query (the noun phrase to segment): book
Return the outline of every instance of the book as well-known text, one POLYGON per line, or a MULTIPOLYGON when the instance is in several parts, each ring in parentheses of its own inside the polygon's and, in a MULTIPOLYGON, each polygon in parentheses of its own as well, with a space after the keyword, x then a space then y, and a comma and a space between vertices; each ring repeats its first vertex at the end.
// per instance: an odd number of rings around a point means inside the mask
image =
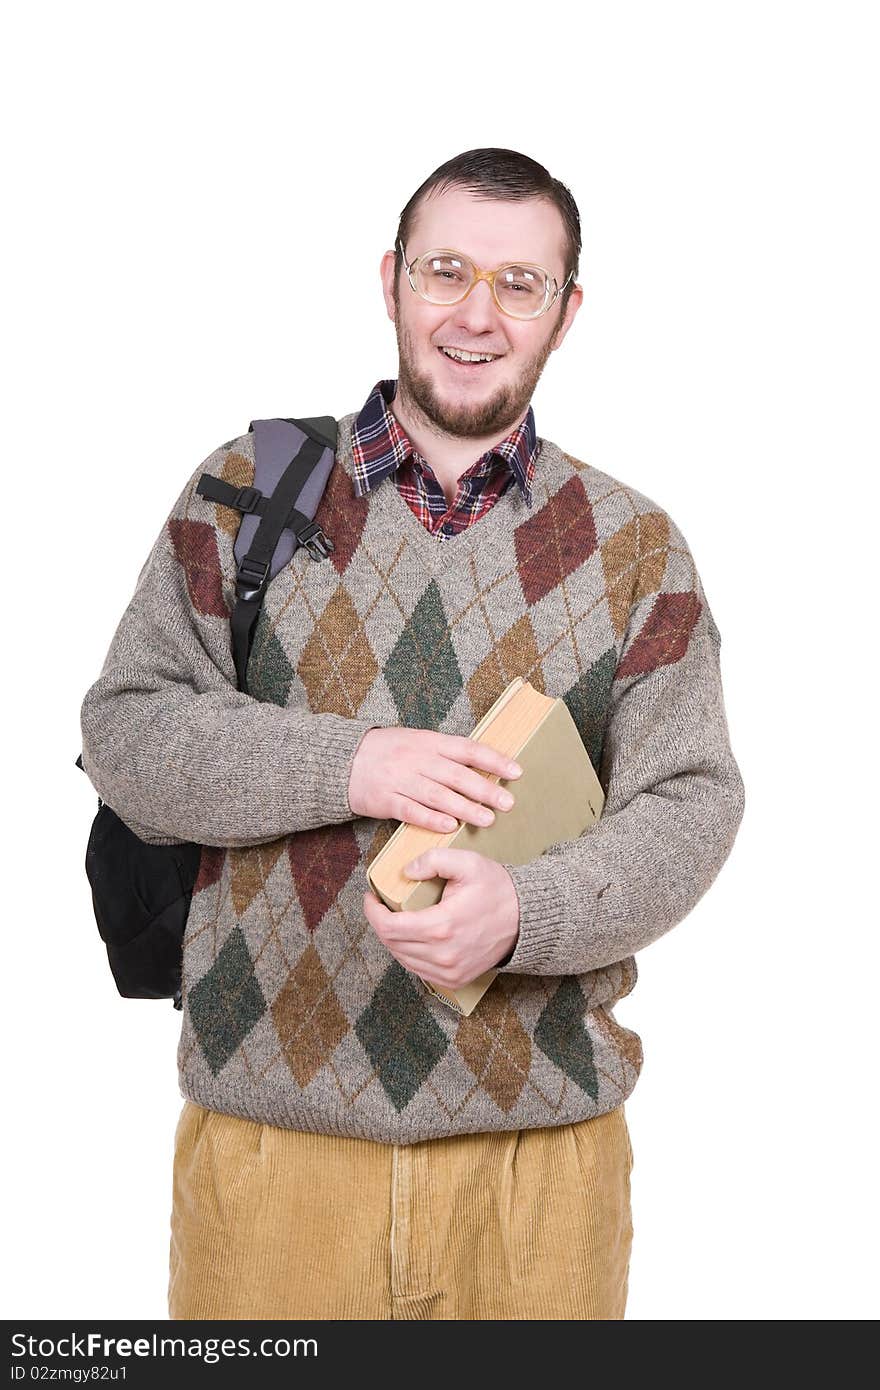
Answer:
MULTIPOLYGON (((437 846, 470 849, 504 864, 529 863, 554 844, 576 839, 600 818, 606 797, 565 700, 544 695, 520 676, 509 683, 469 736, 496 749, 520 763, 522 774, 513 780, 482 773, 490 782, 508 785, 516 801, 508 812, 497 810, 490 826, 476 826, 460 821, 454 830, 440 833, 402 821, 367 868, 367 879, 375 895, 392 910, 419 910, 440 901, 446 880, 438 876, 428 880, 412 880, 404 872, 404 866, 424 851, 437 846)), ((422 979, 427 989, 464 1016, 469 1016, 498 973, 494 967, 454 992, 422 979)))

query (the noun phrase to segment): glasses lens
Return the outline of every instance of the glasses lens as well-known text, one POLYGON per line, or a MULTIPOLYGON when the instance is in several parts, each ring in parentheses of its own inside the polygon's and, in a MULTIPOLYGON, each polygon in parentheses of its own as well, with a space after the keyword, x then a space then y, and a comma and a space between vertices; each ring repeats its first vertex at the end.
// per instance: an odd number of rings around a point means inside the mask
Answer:
POLYGON ((515 317, 528 318, 533 317, 542 311, 547 301, 549 286, 548 278, 540 268, 528 265, 511 265, 499 270, 495 280, 495 291, 502 308, 509 314, 515 317))
MULTIPOLYGON (((468 258, 451 251, 438 250, 426 253, 421 257, 414 273, 416 290, 430 303, 451 304, 459 301, 465 296, 474 278, 475 267, 468 258)), ((550 286, 548 278, 539 266, 513 264, 500 269, 495 280, 496 295, 503 310, 515 318, 532 318, 541 313, 548 302, 550 286)))
POLYGON ((415 274, 416 285, 420 293, 432 303, 454 303, 464 296, 473 278, 474 267, 468 259, 450 252, 433 251, 426 254, 421 258, 415 274))

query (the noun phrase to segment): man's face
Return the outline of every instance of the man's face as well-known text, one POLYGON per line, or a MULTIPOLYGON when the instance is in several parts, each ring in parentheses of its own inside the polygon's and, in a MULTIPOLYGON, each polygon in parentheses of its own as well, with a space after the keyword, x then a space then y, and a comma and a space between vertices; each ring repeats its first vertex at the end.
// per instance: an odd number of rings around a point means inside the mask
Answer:
MULTIPOLYGON (((413 291, 403 268, 395 280, 393 251, 384 253, 381 271, 387 310, 395 326, 399 352, 398 396, 405 404, 415 406, 438 432, 453 436, 481 438, 512 429, 526 411, 550 352, 559 347, 584 297, 579 286, 573 289, 563 320, 559 300, 544 314, 532 320, 517 320, 497 308, 489 284, 480 280, 463 301, 453 305, 431 305, 413 291), (477 366, 457 364, 443 353, 443 346, 499 355, 494 360, 477 366)), ((541 265, 562 285, 566 275, 563 222, 557 208, 542 199, 519 202, 479 199, 459 188, 428 198, 419 209, 405 250, 408 263, 430 249, 448 248, 465 254, 479 267, 490 271, 514 261, 541 265)))

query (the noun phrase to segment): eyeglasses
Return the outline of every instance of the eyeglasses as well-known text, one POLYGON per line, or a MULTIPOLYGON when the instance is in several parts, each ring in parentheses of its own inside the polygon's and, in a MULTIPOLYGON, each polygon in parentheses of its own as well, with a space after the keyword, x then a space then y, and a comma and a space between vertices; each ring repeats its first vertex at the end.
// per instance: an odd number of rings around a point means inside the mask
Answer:
POLYGON ((396 244, 400 249, 409 283, 414 291, 429 303, 450 305, 463 301, 480 280, 485 280, 490 286, 495 303, 502 312, 517 319, 537 318, 551 308, 573 275, 573 270, 560 288, 556 279, 540 266, 522 263, 505 265, 491 272, 478 268, 467 256, 449 249, 429 250, 408 264, 403 246, 398 237, 396 244))

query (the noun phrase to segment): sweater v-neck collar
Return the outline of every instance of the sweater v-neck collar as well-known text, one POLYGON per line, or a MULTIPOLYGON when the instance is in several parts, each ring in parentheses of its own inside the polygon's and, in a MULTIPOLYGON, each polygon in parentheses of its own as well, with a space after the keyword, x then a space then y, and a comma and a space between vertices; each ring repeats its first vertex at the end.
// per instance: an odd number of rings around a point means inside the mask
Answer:
MULTIPOLYGON (((536 459, 532 503, 529 507, 517 485, 509 486, 484 515, 453 537, 442 539, 430 532, 413 512, 389 475, 379 483, 374 493, 367 494, 381 521, 391 529, 404 532, 412 538, 434 571, 465 563, 475 549, 482 552, 509 537, 520 524, 536 513, 540 505, 538 494, 547 486, 552 494, 557 484, 556 475, 564 464, 564 458, 558 446, 542 438, 539 442, 536 459)), ((351 447, 351 432, 357 411, 338 419, 337 461, 341 463, 353 485, 354 474, 351 447)))

